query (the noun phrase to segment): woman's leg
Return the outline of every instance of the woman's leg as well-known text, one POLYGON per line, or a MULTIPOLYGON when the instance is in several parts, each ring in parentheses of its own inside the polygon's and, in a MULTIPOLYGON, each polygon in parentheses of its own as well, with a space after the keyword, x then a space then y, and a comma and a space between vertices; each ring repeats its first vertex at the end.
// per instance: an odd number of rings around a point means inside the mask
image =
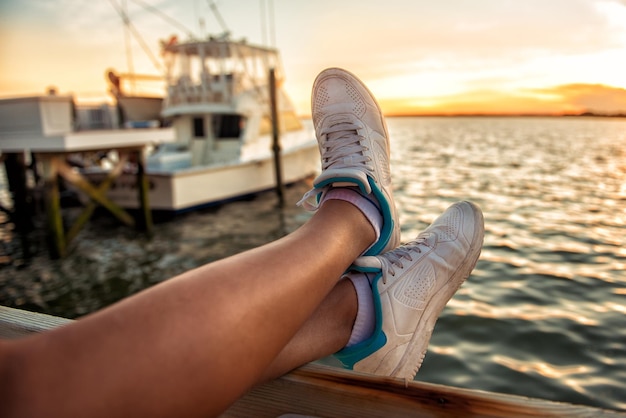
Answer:
POLYGON ((351 281, 345 279, 339 281, 328 296, 324 300, 307 322, 303 325, 266 370, 261 381, 267 381, 278 377, 302 365, 330 355, 345 347, 351 335, 358 308, 356 293, 351 281))
POLYGON ((7 408, 15 407, 15 416, 205 416, 219 413, 257 382, 264 378, 269 366, 337 283, 338 279, 355 258, 374 242, 375 234, 370 224, 356 207, 344 201, 328 200, 306 224, 288 236, 264 246, 193 270, 68 326, 1 346, 10 362, 8 376, 2 376, 2 381, 11 383, 3 392, 0 404, 7 408))
MULTIPOLYGON (((319 331, 319 325, 333 317, 334 308, 316 310, 349 265, 365 250, 372 255, 395 248, 399 244, 400 231, 391 189, 388 134, 382 113, 372 94, 356 77, 341 69, 329 69, 321 73, 314 84, 312 111, 322 159, 322 174, 316 179, 314 189, 303 198, 308 207, 320 209, 309 222, 292 234, 271 244, 198 268, 64 328, 16 342, 0 344, 0 381, 11 382, 8 389, 0 392, 0 407, 16 415, 105 416, 180 416, 207 415, 219 413, 255 383, 342 346, 345 331, 342 325, 328 347, 308 346, 314 353, 297 354, 297 342, 319 331), (313 319, 289 346, 285 347, 309 318, 313 319), (351 191, 336 190, 351 186, 351 191), (273 362, 280 352, 283 358, 273 362), (357 188, 361 196, 354 197, 357 188)), ((344 312, 340 323, 349 325, 353 314, 344 312)), ((350 290, 342 285, 337 289, 350 290)))

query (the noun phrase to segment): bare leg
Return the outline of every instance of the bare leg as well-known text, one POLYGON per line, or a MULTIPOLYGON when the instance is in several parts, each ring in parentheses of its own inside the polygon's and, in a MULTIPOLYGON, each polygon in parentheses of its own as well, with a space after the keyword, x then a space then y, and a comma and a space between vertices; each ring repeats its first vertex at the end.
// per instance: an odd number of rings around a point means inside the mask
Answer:
POLYGON ((309 319, 283 349, 263 375, 262 381, 274 379, 306 363, 331 355, 346 346, 351 334, 358 308, 356 292, 350 280, 341 280, 326 298, 309 319))
POLYGON ((327 201, 308 223, 290 235, 270 244, 193 270, 66 327, 50 332, 0 345, 0 359, 6 363, 0 366, 0 381, 8 382, 6 390, 0 391, 0 409, 12 416, 206 416, 218 414, 257 382, 266 377, 269 366, 326 297, 350 263, 374 241, 374 231, 358 209, 345 201, 327 201))

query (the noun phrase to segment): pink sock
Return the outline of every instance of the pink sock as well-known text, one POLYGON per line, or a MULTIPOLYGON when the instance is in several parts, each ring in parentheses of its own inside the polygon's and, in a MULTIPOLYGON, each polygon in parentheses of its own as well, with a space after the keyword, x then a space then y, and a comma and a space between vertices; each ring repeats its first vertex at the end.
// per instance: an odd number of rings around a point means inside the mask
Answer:
POLYGON ((372 335, 375 327, 375 312, 371 286, 367 277, 364 273, 351 272, 345 276, 351 281, 356 291, 358 305, 356 318, 353 327, 351 335, 346 347, 352 346, 364 341, 372 335))
MULTIPOLYGON (((342 188, 332 188, 324 195, 320 204, 321 205, 324 201, 332 199, 347 201, 357 207, 364 215, 368 219, 375 231, 376 238, 372 244, 372 246, 377 242, 380 236, 380 232, 382 227, 383 218, 379 208, 378 208, 374 202, 353 189, 341 187, 342 188)), ((369 250, 370 246, 365 251, 369 250)))

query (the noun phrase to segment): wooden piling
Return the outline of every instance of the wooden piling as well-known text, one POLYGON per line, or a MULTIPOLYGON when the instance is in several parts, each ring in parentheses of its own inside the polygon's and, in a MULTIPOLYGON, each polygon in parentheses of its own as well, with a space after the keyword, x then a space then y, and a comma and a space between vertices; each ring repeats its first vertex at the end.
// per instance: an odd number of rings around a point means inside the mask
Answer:
POLYGON ((151 234, 152 230, 152 219, 148 196, 149 187, 141 148, 118 149, 120 159, 99 185, 92 184, 88 179, 68 165, 65 159, 67 153, 38 153, 37 157, 43 167, 44 191, 50 252, 51 257, 56 258, 63 257, 67 254, 69 244, 79 233, 93 214, 97 206, 102 206, 123 223, 151 234), (133 155, 137 164, 137 179, 140 207, 137 221, 124 209, 109 199, 106 193, 114 182, 121 174, 131 155, 133 155), (66 233, 61 211, 58 181, 59 175, 80 191, 87 195, 90 199, 83 210, 70 226, 66 233))
POLYGON ((273 136, 272 146, 274 161, 276 184, 276 191, 279 201, 279 206, 284 208, 284 188, 282 178, 282 173, 281 152, 278 114, 277 105, 276 77, 274 68, 271 68, 269 72, 270 105, 271 109, 272 128, 273 136))
POLYGON ((138 227, 149 235, 152 236, 153 227, 151 211, 150 209, 148 196, 149 190, 149 183, 147 175, 146 176, 144 154, 141 149, 136 151, 137 177, 138 193, 139 205, 140 209, 138 227))
POLYGON ((65 256, 67 252, 65 233, 61 211, 57 164, 54 158, 50 155, 43 155, 40 160, 43 166, 44 198, 46 212, 48 245, 51 258, 60 258, 65 256))
POLYGON ((29 197, 27 183, 25 157, 23 152, 19 153, 6 153, 4 157, 4 163, 9 190, 11 194, 13 202, 13 206, 12 210, 8 212, 11 220, 15 226, 16 231, 20 239, 22 251, 24 258, 30 258, 30 246, 28 238, 28 234, 33 228, 31 213, 32 209, 29 203, 29 197))

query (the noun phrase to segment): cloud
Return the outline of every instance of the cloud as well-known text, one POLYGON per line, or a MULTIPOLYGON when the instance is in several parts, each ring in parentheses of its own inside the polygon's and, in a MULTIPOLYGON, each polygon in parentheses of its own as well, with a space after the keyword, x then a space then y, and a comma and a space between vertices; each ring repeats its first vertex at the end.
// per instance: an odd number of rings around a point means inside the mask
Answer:
MULTIPOLYGON (((471 62, 492 63, 502 65, 539 56, 562 54, 569 55, 591 53, 607 48, 621 46, 621 40, 614 36, 616 28, 607 24, 609 18, 606 13, 596 7, 596 2, 587 0, 560 0, 494 1, 482 0, 470 2, 452 1, 439 2, 425 1, 402 2, 393 0, 385 3, 362 2, 351 11, 349 17, 341 11, 333 12, 334 8, 329 6, 328 12, 308 23, 305 14, 300 15, 301 37, 310 53, 321 57, 330 62, 348 62, 354 67, 370 66, 372 73, 366 76, 376 77, 375 72, 401 71, 407 61, 427 63, 437 61, 449 68, 471 62), (348 18, 352 24, 347 29, 346 22, 348 18)), ((326 0, 315 3, 323 7, 326 0)), ((297 12, 295 4, 292 9, 297 12)))
POLYGON ((498 115, 515 114, 543 114, 547 115, 578 114, 589 112, 601 114, 626 114, 626 89, 612 87, 599 84, 568 84, 548 88, 534 89, 522 89, 514 91, 476 90, 442 97, 390 99, 381 100, 381 105, 387 114, 494 114, 498 115))
POLYGON ((548 94, 559 98, 560 102, 569 104, 574 107, 578 107, 581 111, 585 111, 608 114, 615 113, 626 113, 626 89, 598 84, 569 84, 546 89, 536 89, 532 91, 542 94, 548 94))

